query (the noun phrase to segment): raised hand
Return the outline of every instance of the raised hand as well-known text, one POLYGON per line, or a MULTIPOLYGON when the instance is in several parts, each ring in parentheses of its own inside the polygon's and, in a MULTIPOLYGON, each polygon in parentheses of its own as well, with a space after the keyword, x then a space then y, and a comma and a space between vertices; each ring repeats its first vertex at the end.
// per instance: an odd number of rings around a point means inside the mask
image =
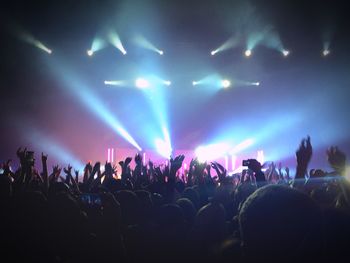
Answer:
POLYGON ((100 162, 96 162, 92 170, 92 172, 93 174, 100 171, 101 162, 100 164, 100 162))
POLYGON ((74 170, 75 176, 75 180, 77 184, 79 181, 79 170, 74 170))
POLYGON ((306 139, 302 139, 301 143, 297 151, 296 152, 297 164, 304 167, 307 167, 308 164, 311 159, 312 153, 312 147, 310 138, 309 135, 306 139))
POLYGON ((106 178, 112 178, 114 173, 115 173, 115 172, 114 168, 116 167, 112 167, 111 163, 107 163, 106 161, 105 168, 105 174, 106 178))
POLYGON ((268 180, 271 181, 273 180, 274 175, 276 168, 276 166, 274 162, 270 162, 272 163, 270 164, 269 169, 268 180))
POLYGON ((47 161, 48 155, 45 155, 42 151, 41 156, 42 166, 43 168, 42 177, 44 184, 46 192, 47 191, 49 186, 49 180, 48 176, 47 161))
POLYGON ((131 157, 127 157, 124 162, 124 165, 127 166, 131 163, 132 159, 131 157))
POLYGON ((41 157, 42 163, 47 162, 48 156, 49 155, 45 155, 42 151, 41 157))
POLYGON ((56 181, 57 181, 60 176, 60 175, 62 168, 58 166, 60 165, 55 165, 54 167, 53 165, 53 170, 51 176, 50 175, 51 179, 51 180, 56 181))
POLYGON ((346 165, 346 155, 336 147, 332 146, 327 151, 327 160, 333 169, 335 169, 338 173, 343 174, 344 174, 346 165))
POLYGON ((140 154, 138 153, 136 154, 134 159, 137 166, 141 166, 142 164, 142 158, 140 154))
POLYGON ((21 160, 20 161, 21 165, 25 165, 26 161, 25 163, 26 158, 25 158, 26 156, 27 148, 24 148, 24 150, 21 149, 21 146, 16 152, 17 157, 21 160))
POLYGON ((90 162, 89 162, 85 165, 84 170, 83 179, 83 183, 87 183, 89 180, 89 178, 91 174, 93 168, 90 162))
POLYGON ((65 174, 70 175, 71 175, 71 173, 72 167, 69 163, 67 168, 64 167, 63 169, 65 173, 65 174))
POLYGON ((53 165, 53 174, 55 174, 56 176, 56 174, 60 175, 62 169, 59 165, 55 165, 54 167, 53 165))
POLYGON ((183 161, 185 157, 184 155, 180 155, 176 157, 174 158, 176 159, 172 159, 171 157, 170 162, 171 167, 170 170, 170 175, 174 177, 175 177, 177 171, 181 168, 183 161))
POLYGON ((227 172, 225 168, 220 164, 217 162, 211 162, 211 166, 216 172, 218 176, 220 182, 222 183, 226 176, 227 172))
POLYGON ((165 181, 165 177, 159 166, 157 166, 154 171, 157 179, 159 182, 163 182, 165 181))
POLYGON ((150 159, 149 161, 148 165, 149 163, 149 168, 152 169, 153 169, 154 165, 152 161, 150 159))
POLYGON ((128 171, 129 169, 128 170, 129 165, 132 160, 132 158, 131 157, 127 157, 124 161, 120 161, 119 164, 120 165, 122 170, 121 178, 123 181, 127 181, 125 180, 130 176, 130 172, 128 171))
POLYGON ((287 181, 288 180, 290 179, 290 175, 289 171, 290 171, 288 167, 285 167, 286 177, 287 181))
POLYGON ((306 173, 307 167, 311 159, 312 155, 312 147, 310 138, 309 135, 306 139, 302 139, 301 143, 297 151, 296 150, 297 167, 297 171, 296 178, 304 178, 306 173))

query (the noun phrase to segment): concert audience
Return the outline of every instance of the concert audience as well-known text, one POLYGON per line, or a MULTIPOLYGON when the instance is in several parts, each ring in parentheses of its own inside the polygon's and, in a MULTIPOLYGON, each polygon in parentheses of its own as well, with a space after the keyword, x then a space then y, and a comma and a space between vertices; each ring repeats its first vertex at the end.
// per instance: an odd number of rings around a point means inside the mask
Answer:
POLYGON ((179 174, 184 158, 183 154, 172 159, 166 167, 158 167, 151 162, 145 167, 139 154, 134 157, 136 169, 129 168, 133 158, 128 157, 117 166, 107 163, 103 172, 99 162, 87 164, 81 174, 69 165, 65 168, 55 166, 50 174, 47 165, 48 156, 41 154, 42 172, 37 172, 34 152, 19 148, 17 152, 21 168, 12 172, 10 160, 2 164, 3 171, 0 175, 0 191, 1 227, 0 243, 3 262, 177 262, 271 262, 328 261, 347 258, 347 246, 350 242, 350 186, 345 179, 346 167, 346 156, 336 147, 331 147, 327 152, 328 161, 333 170, 330 174, 318 169, 307 170, 312 154, 312 145, 309 137, 302 141, 296 152, 296 175, 289 175, 289 170, 273 164, 263 173, 261 164, 256 159, 249 159, 248 170, 241 174, 229 175, 223 166, 216 162, 202 163, 193 159, 185 175, 179 174), (121 170, 121 178, 116 176, 117 169, 121 170))

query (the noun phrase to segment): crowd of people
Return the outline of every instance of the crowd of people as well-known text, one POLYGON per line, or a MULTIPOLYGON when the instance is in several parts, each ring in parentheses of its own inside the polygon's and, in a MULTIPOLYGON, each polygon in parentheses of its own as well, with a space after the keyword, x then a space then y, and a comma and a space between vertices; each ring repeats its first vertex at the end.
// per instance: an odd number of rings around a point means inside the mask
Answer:
POLYGON ((0 192, 1 228, 0 243, 3 262, 168 262, 287 262, 331 260, 347 257, 347 246, 350 242, 350 187, 345 179, 346 155, 336 147, 331 147, 327 152, 327 158, 333 172, 329 173, 308 167, 312 154, 312 145, 309 137, 302 141, 296 152, 296 175, 289 175, 289 169, 273 164, 263 173, 261 163, 254 159, 247 160, 247 169, 235 176, 229 176, 224 167, 216 162, 202 163, 195 159, 191 161, 188 171, 180 175, 184 155, 171 158, 168 165, 159 167, 150 162, 145 166, 139 153, 134 158, 128 157, 117 165, 106 163, 102 172, 100 162, 86 164, 84 171, 77 171, 68 165, 65 169, 55 165, 50 173, 47 166, 48 155, 41 154, 42 171, 38 171, 33 152, 26 149, 17 150, 20 166, 15 172, 11 170, 11 161, 3 162, 0 177, 0 192), (131 161, 135 161, 135 169, 130 168, 131 161), (122 177, 115 175, 118 168, 122 177))

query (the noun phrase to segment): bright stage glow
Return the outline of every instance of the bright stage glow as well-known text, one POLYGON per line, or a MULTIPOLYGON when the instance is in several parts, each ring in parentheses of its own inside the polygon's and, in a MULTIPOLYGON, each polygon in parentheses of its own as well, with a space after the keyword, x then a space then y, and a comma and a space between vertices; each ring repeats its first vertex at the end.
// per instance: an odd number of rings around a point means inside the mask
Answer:
POLYGON ((260 84, 260 82, 253 82, 252 85, 259 86, 260 84))
POLYGON ((211 50, 211 55, 214 56, 217 52, 217 50, 213 50, 212 52, 211 50))
POLYGON ((248 49, 249 50, 246 50, 244 54, 245 54, 246 57, 250 57, 252 55, 252 51, 248 49))
POLYGON ((92 56, 94 54, 93 50, 89 49, 91 50, 87 50, 87 54, 88 56, 92 56))
POLYGON ((283 50, 282 53, 284 57, 287 57, 290 53, 291 52, 287 50, 283 50))
POLYGON ((225 79, 226 80, 222 80, 221 85, 223 88, 227 88, 231 86, 231 82, 229 80, 225 79))
POLYGON ((158 137, 155 141, 155 145, 157 153, 161 155, 163 157, 167 159, 170 159, 172 152, 171 146, 166 142, 163 140, 159 138, 158 137))
POLYGON ((157 52, 161 55, 165 54, 164 53, 162 50, 160 50, 157 52))
POLYGON ((263 150, 261 150, 257 152, 257 156, 256 160, 259 162, 261 163, 259 164, 264 164, 264 158, 265 160, 264 155, 264 154, 263 150))
POLYGON ((115 32, 111 31, 108 35, 109 42, 115 47, 122 52, 123 55, 126 55, 127 53, 127 52, 122 44, 121 39, 120 41, 119 35, 115 32))
POLYGON ((192 85, 194 86, 199 84, 198 83, 197 81, 192 81, 192 85))
POLYGON ((231 157, 231 171, 234 171, 235 170, 236 164, 237 156, 233 155, 231 157))
POLYGON ((325 49, 325 51, 324 49, 322 53, 323 55, 324 56, 328 56, 330 54, 330 50, 329 49, 325 49))
POLYGON ((203 146, 198 146, 195 150, 195 154, 198 159, 199 162, 203 162, 216 160, 217 159, 226 155, 230 147, 228 144, 224 143, 218 143, 216 144, 211 144, 203 146))
POLYGON ((116 80, 105 80, 104 83, 106 85, 116 86, 120 86, 125 84, 124 81, 116 80))
POLYGON ((145 89, 150 87, 150 85, 149 81, 143 78, 137 78, 135 82, 135 86, 140 89, 145 89))
POLYGON ((162 131, 164 139, 165 140, 157 139, 156 140, 156 148, 158 153, 162 156, 168 159, 170 158, 172 153, 172 149, 170 135, 167 128, 163 125, 162 127, 162 131))
POLYGON ((230 152, 231 155, 235 155, 240 152, 252 145, 254 142, 254 140, 250 138, 248 139, 247 139, 243 141, 234 147, 230 152))
POLYGON ((170 86, 171 85, 171 81, 167 81, 169 80, 163 82, 165 85, 170 86))

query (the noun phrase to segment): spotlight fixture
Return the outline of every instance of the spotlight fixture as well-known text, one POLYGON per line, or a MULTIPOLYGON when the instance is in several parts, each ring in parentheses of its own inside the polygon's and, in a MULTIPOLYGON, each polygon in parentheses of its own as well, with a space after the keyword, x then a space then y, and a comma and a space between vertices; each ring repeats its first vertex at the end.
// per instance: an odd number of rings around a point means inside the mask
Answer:
POLYGON ((246 50, 244 54, 245 54, 246 57, 250 57, 252 55, 252 51, 248 49, 249 50, 246 50))
POLYGON ((142 89, 148 88, 150 85, 149 81, 143 78, 138 78, 137 80, 136 78, 135 85, 136 87, 142 89))
POLYGON ((227 88, 230 87, 231 83, 229 80, 225 79, 226 80, 222 80, 221 85, 223 88, 227 88))
POLYGON ((328 56, 330 54, 330 50, 328 49, 324 49, 322 53, 324 57, 325 56, 328 56))
POLYGON ((94 54, 93 50, 87 50, 87 54, 88 56, 92 56, 94 54))
POLYGON ((287 57, 290 53, 291 52, 287 50, 283 50, 282 53, 284 57, 287 57))

